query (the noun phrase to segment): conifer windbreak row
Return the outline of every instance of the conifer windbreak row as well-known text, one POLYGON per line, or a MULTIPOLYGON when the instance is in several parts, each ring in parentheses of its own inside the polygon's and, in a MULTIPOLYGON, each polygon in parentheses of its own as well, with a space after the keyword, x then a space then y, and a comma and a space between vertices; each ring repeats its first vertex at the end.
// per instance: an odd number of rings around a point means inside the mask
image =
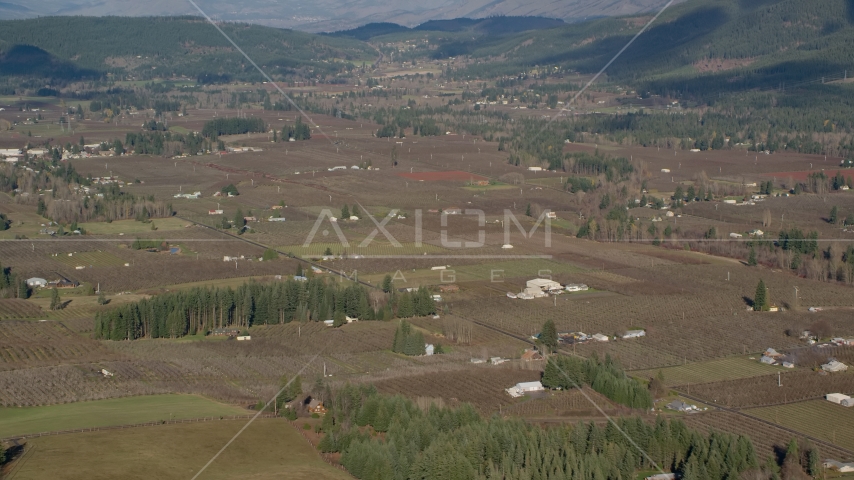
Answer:
POLYGON ((659 417, 653 425, 638 418, 622 418, 617 422, 624 435, 611 422, 603 427, 594 423, 546 428, 528 424, 520 419, 483 418, 468 404, 455 409, 432 407, 425 411, 401 396, 380 396, 372 386, 347 386, 335 393, 322 425, 324 436, 319 445, 323 452, 342 452, 341 462, 351 474, 360 479, 401 480, 416 478, 477 479, 507 478, 594 479, 635 479, 639 470, 655 470, 653 464, 639 450, 644 451, 662 469, 679 473, 685 479, 736 479, 746 472, 760 472, 752 442, 747 437, 716 433, 705 435, 689 429, 680 420, 668 421, 659 417), (638 445, 633 447, 627 436, 638 445))
POLYGON ((608 398, 620 404, 634 408, 647 409, 653 407, 653 399, 647 388, 629 376, 607 354, 604 361, 600 361, 595 354, 589 358, 585 359, 577 357, 558 355, 551 356, 546 365, 542 380, 543 387, 566 390, 587 385, 608 398))
POLYGON ((392 351, 396 353, 400 353, 411 356, 425 355, 425 342, 423 334, 419 331, 413 329, 410 323, 405 321, 401 321, 395 333, 393 344, 392 351))
POLYGON ((372 301, 366 288, 360 285, 343 286, 339 283, 311 277, 306 281, 287 280, 283 282, 265 283, 250 282, 237 288, 196 288, 163 294, 97 314, 95 320, 95 335, 97 339, 116 340, 131 340, 141 338, 174 338, 208 332, 215 328, 247 328, 255 325, 287 323, 293 321, 321 321, 333 319, 336 327, 344 324, 347 317, 369 320, 387 320, 395 317, 404 318, 434 314, 436 309, 428 289, 422 288, 414 292, 393 293, 392 300, 383 306, 372 301))
POLYGON ((342 286, 337 283, 314 278, 301 282, 292 280, 266 284, 250 282, 237 288, 197 288, 167 293, 100 313, 95 317, 95 336, 100 339, 119 340, 131 340, 141 338, 173 338, 206 332, 215 328, 247 328, 254 325, 287 323, 293 321, 321 321, 330 319, 337 313, 365 320, 381 319, 387 314, 383 311, 377 312, 371 304, 367 290, 359 285, 342 286))

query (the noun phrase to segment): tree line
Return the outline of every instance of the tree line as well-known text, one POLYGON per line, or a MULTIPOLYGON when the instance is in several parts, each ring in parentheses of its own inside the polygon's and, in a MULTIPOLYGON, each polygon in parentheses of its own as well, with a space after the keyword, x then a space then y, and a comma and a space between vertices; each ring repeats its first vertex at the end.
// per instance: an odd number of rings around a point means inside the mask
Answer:
POLYGON ((365 320, 382 319, 387 313, 377 305, 373 305, 366 289, 359 285, 343 286, 336 282, 317 278, 310 278, 305 281, 288 280, 283 282, 267 283, 249 282, 237 288, 198 288, 162 294, 97 314, 95 320, 95 337, 100 339, 119 340, 131 340, 141 338, 174 338, 208 332, 215 328, 247 328, 254 325, 287 323, 293 321, 325 321, 337 313, 365 320))
POLYGON ((251 118, 219 118, 205 122, 201 132, 202 136, 209 138, 215 138, 222 135, 229 135, 264 132, 267 132, 267 126, 263 119, 253 117, 251 118))
POLYGON ((568 390, 586 385, 610 399, 620 404, 634 408, 645 409, 651 408, 653 404, 653 399, 647 388, 626 374, 608 354, 602 362, 595 354, 589 358, 584 359, 572 356, 556 355, 549 357, 542 378, 542 385, 547 388, 568 390))
POLYGON ((468 404, 453 409, 434 406, 424 409, 404 397, 379 395, 373 386, 347 386, 326 396, 332 397, 321 425, 323 436, 318 447, 325 452, 341 452, 341 464, 357 479, 402 480, 417 478, 474 479, 586 479, 595 480, 636 478, 638 471, 660 468, 686 480, 745 478, 779 478, 781 463, 785 472, 819 473, 818 450, 810 444, 800 449, 796 441, 790 445, 782 463, 770 458, 761 465, 750 438, 715 432, 706 434, 687 428, 683 422, 659 417, 652 424, 637 417, 621 418, 603 426, 595 423, 546 427, 529 424, 517 418, 482 417, 468 404))

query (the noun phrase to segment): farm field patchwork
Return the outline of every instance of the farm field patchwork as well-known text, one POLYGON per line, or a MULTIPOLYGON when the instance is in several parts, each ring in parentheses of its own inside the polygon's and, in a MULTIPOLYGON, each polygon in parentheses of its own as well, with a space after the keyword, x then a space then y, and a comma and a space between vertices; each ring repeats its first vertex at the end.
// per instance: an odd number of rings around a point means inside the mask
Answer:
POLYGON ((854 450, 854 409, 841 406, 825 400, 814 400, 778 406, 750 409, 744 411, 749 414, 788 428, 792 429, 850 450, 854 450))
POLYGON ((37 407, 11 408, 0 408, 0 430, 4 437, 16 436, 44 432, 154 422, 163 420, 242 415, 249 413, 244 408, 223 404, 197 395, 147 395, 131 397, 37 407))
POLYGON ((659 371, 663 374, 665 384, 670 387, 675 386, 752 377, 775 374, 779 371, 791 371, 781 367, 762 364, 758 360, 759 355, 753 360, 743 356, 719 359, 660 369, 638 370, 629 373, 634 376, 642 379, 646 379, 656 376, 659 371))
MULTIPOLYGON (((235 420, 147 427, 44 437, 27 440, 27 448, 32 450, 26 462, 22 462, 15 475, 18 480, 51 478, 56 479, 92 478, 97 479, 187 479, 197 473, 213 455, 238 431, 245 425, 246 420, 235 420), (82 458, 97 459, 92 462, 82 462, 82 458)), ((251 478, 261 480, 287 478, 297 480, 335 480, 352 478, 348 474, 325 463, 318 454, 291 424, 282 419, 258 419, 205 471, 203 479, 251 478)))

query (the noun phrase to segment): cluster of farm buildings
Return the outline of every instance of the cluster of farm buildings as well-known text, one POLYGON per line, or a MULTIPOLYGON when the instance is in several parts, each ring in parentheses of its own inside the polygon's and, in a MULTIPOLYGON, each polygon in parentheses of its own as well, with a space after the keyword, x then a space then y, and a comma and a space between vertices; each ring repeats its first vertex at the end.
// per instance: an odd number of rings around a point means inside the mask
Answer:
POLYGON ((516 299, 523 299, 527 300, 545 297, 549 295, 559 295, 566 292, 577 292, 588 291, 589 287, 585 284, 569 284, 565 286, 555 281, 547 279, 538 278, 526 281, 526 288, 519 293, 508 292, 506 297, 516 299))

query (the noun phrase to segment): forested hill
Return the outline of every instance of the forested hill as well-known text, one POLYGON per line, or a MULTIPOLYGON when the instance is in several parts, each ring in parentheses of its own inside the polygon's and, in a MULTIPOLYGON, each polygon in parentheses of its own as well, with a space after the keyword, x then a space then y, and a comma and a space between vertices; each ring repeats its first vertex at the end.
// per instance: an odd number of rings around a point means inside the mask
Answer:
MULTIPOLYGON (((711 89, 716 93, 721 88, 770 88, 833 75, 843 76, 845 68, 854 72, 854 3, 850 0, 824 0, 820 2, 805 2, 801 0, 692 0, 671 8, 608 69, 609 78, 618 82, 641 84, 658 89, 711 89)), ((501 56, 502 62, 484 62, 465 74, 500 75, 518 72, 520 66, 557 65, 584 72, 596 72, 639 31, 649 16, 604 19, 547 30, 529 32, 494 42, 459 45, 457 50, 480 58, 501 56)))
MULTIPOLYGON (((193 77, 204 75, 225 75, 236 78, 257 75, 245 60, 212 25, 197 17, 46 17, 26 20, 0 21, 0 75, 29 75, 62 79, 85 78, 107 73, 128 73, 143 79, 168 73, 193 77)), ((302 68, 312 69, 316 75, 332 75, 346 66, 344 62, 360 65, 375 60, 376 53, 371 47, 361 42, 261 26, 229 23, 220 25, 222 29, 256 61, 272 74, 286 74, 302 68)))
POLYGON ((530 16, 498 16, 480 19, 460 18, 448 20, 432 20, 411 28, 392 23, 372 23, 353 29, 329 33, 328 36, 349 37, 365 41, 383 35, 413 31, 464 32, 479 36, 486 35, 504 35, 526 31, 547 29, 565 25, 564 20, 530 16))

